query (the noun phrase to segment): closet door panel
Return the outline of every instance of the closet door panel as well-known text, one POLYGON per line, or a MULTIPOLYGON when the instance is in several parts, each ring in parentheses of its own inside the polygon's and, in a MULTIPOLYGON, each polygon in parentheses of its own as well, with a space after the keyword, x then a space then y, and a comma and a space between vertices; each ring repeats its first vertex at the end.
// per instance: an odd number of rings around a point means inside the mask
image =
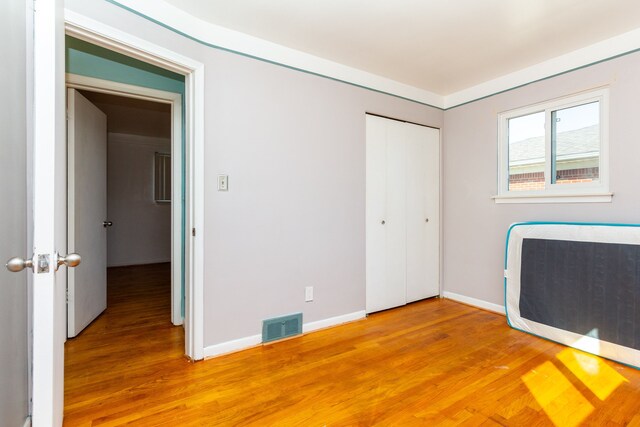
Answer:
POLYGON ((429 274, 429 279, 427 282, 427 297, 435 296, 440 294, 440 131, 436 129, 427 128, 428 136, 426 147, 427 153, 425 157, 426 163, 425 171, 427 176, 426 180, 428 187, 426 193, 426 214, 430 221, 424 225, 427 227, 426 237, 426 263, 429 274))
POLYGON ((406 164, 407 160, 406 127, 404 123, 395 121, 388 121, 387 128, 386 173, 386 215, 384 228, 386 232, 386 266, 387 272, 385 292, 385 301, 386 309, 406 304, 406 164))
POLYGON ((406 216, 407 222, 406 277, 406 301, 410 302, 439 295, 439 162, 438 158, 439 144, 439 130, 415 125, 407 124, 407 166, 406 170, 407 180, 407 189, 406 216))
POLYGON ((386 256, 386 228, 380 223, 386 218, 386 162, 387 140, 387 125, 383 119, 367 115, 366 120, 366 312, 379 311, 384 308, 385 301, 387 269, 386 256))

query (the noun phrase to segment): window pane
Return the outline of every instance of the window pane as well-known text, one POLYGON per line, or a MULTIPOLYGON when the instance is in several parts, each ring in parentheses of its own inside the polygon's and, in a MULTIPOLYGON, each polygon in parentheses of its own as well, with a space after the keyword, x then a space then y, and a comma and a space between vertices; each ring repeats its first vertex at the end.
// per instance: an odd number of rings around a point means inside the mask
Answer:
POLYGON ((545 166, 545 112, 540 112, 514 118, 508 119, 508 146, 509 168, 509 191, 529 191, 542 190, 546 187, 544 174, 545 166))
POLYGON ((551 114, 552 126, 552 183, 566 184, 590 182, 599 180, 600 141, 600 120, 599 101, 555 111, 551 114))

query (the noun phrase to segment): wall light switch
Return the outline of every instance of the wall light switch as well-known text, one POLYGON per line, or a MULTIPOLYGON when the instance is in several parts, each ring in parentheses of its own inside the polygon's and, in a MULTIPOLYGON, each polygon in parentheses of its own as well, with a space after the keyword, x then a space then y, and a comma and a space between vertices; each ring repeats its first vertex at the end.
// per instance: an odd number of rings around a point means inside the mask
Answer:
POLYGON ((311 286, 307 286, 309 287, 305 287, 305 302, 309 302, 313 301, 313 287, 311 286))
POLYGON ((218 191, 228 191, 228 175, 218 175, 218 191))

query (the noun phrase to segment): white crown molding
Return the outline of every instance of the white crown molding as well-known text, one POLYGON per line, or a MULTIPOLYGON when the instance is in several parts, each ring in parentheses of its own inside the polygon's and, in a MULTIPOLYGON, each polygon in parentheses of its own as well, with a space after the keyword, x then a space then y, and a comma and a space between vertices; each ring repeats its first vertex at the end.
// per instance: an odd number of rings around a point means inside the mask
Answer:
POLYGON ((347 66, 236 31, 212 24, 189 14, 174 6, 159 0, 107 0, 112 3, 123 7, 154 21, 167 28, 210 46, 219 48, 315 74, 407 99, 439 108, 443 107, 443 96, 367 72, 347 66))
POLYGON ((106 0, 111 3, 151 20, 173 31, 191 38, 203 44, 300 70, 443 109, 449 109, 573 70, 581 68, 640 49, 640 28, 628 32, 526 68, 444 96, 408 85, 361 70, 350 67, 236 31, 212 24, 188 14, 180 9, 161 0, 106 0))
POLYGON ((640 49, 640 28, 628 32, 543 62, 480 84, 448 95, 444 96, 444 109, 448 109, 531 83, 601 62, 640 49))

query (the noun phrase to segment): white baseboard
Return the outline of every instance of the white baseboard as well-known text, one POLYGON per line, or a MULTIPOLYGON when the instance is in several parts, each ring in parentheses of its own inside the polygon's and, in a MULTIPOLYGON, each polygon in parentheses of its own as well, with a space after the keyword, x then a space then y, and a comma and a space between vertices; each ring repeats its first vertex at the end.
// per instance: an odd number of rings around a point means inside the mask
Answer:
POLYGON ((366 313, 365 310, 351 313, 317 321, 303 324, 303 333, 311 332, 318 330, 357 320, 359 320, 366 317, 366 313))
POLYGON ((237 339, 205 347, 204 350, 204 357, 209 358, 250 348, 262 343, 262 335, 254 335, 246 337, 237 339))
POLYGON ((506 314, 504 306, 496 304, 470 297, 450 292, 443 292, 443 297, 446 298, 473 306, 504 315, 506 314))
MULTIPOLYGON (((204 347, 204 358, 210 358, 243 350, 262 344, 262 335, 254 335, 204 347)), ((360 311, 303 324, 303 333, 306 333, 326 328, 361 319, 367 316, 365 311, 360 311)))

